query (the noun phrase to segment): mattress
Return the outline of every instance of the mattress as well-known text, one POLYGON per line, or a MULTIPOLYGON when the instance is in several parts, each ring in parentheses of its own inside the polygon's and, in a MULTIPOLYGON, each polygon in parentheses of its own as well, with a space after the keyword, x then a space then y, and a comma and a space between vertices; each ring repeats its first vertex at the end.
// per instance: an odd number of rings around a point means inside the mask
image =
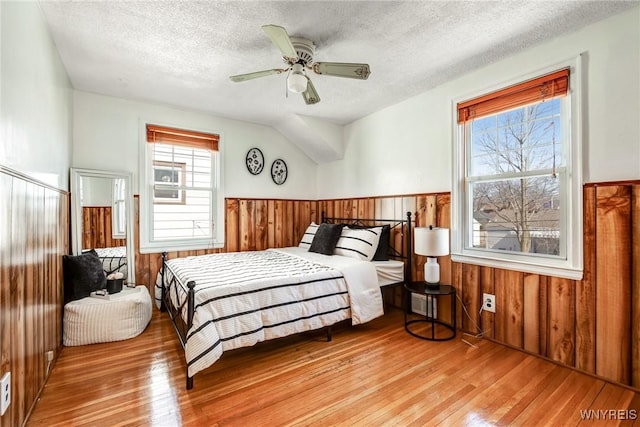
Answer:
POLYGON ((377 274, 380 287, 398 283, 404 281, 404 262, 396 260, 390 260, 386 261, 372 261, 372 263, 375 267, 377 274))

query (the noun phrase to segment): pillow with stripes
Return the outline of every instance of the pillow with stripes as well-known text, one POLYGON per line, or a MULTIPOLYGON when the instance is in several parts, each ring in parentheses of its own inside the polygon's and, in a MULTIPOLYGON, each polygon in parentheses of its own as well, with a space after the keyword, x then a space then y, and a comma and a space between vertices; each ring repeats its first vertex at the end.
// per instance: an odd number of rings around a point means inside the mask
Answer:
POLYGON ((309 249, 319 226, 314 222, 312 222, 308 227, 305 232, 298 246, 305 249, 309 249))
POLYGON ((362 229, 353 229, 348 227, 344 227, 333 254, 371 261, 376 253, 382 231, 382 227, 374 227, 362 229))

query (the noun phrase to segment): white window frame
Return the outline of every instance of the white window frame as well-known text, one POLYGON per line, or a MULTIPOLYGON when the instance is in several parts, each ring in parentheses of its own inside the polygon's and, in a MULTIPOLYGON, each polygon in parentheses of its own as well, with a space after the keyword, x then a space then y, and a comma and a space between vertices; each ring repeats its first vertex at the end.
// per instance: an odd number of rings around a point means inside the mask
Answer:
POLYGON ((452 261, 578 280, 582 279, 583 267, 582 151, 583 121, 582 115, 583 83, 582 54, 575 58, 556 63, 506 82, 501 82, 487 88, 452 101, 453 130, 452 157, 453 162, 451 240, 451 257, 452 261), (469 205, 468 196, 465 190, 467 156, 463 132, 463 125, 458 124, 458 103, 520 83, 566 67, 570 68, 567 101, 569 108, 567 112, 570 123, 568 131, 569 135, 563 148, 566 159, 566 176, 568 183, 560 189, 565 214, 559 223, 565 239, 561 244, 566 245, 565 258, 540 256, 536 254, 530 254, 474 248, 467 245, 468 237, 473 230, 468 230, 465 212, 469 205))
POLYGON ((126 186, 122 199, 119 194, 123 192, 119 185, 126 185, 124 180, 121 178, 114 178, 113 182, 112 197, 112 237, 115 239, 126 239, 126 186))
POLYGON ((139 171, 139 215, 140 253, 156 253, 164 251, 199 250, 205 249, 220 248, 224 247, 225 228, 224 187, 223 182, 224 172, 223 168, 224 162, 224 137, 221 132, 209 129, 204 129, 188 125, 162 122, 156 119, 140 120, 139 131, 139 156, 140 160, 139 171), (213 170, 212 183, 213 193, 211 210, 213 224, 212 237, 207 239, 153 240, 153 213, 154 193, 153 189, 154 181, 151 150, 147 141, 146 125, 150 123, 171 128, 186 129, 206 133, 219 135, 218 150, 212 154, 213 170))

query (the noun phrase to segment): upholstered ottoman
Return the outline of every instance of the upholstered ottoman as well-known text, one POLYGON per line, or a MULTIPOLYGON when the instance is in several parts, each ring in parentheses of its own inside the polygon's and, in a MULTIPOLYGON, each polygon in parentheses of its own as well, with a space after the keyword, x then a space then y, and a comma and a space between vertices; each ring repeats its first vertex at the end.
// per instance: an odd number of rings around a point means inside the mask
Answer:
POLYGON ((132 338, 142 333, 150 321, 152 312, 151 299, 148 289, 144 286, 138 286, 134 288, 125 288, 120 292, 109 295, 108 299, 93 297, 87 297, 67 303, 64 307, 63 334, 63 345, 68 346, 74 346, 106 342, 118 341, 132 338))

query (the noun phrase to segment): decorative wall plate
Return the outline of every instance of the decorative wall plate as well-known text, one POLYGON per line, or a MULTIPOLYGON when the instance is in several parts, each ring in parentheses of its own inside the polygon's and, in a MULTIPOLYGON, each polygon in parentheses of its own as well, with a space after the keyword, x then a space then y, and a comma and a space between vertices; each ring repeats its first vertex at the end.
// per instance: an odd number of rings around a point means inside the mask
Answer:
POLYGON ((272 163, 271 170, 271 175, 274 182, 278 185, 282 185, 286 181, 288 173, 287 166, 283 159, 277 159, 272 163))
POLYGON ((246 164, 247 168, 252 175, 257 175, 261 173, 264 167, 264 158, 263 154, 260 149, 254 147, 250 149, 247 153, 246 158, 246 164))

